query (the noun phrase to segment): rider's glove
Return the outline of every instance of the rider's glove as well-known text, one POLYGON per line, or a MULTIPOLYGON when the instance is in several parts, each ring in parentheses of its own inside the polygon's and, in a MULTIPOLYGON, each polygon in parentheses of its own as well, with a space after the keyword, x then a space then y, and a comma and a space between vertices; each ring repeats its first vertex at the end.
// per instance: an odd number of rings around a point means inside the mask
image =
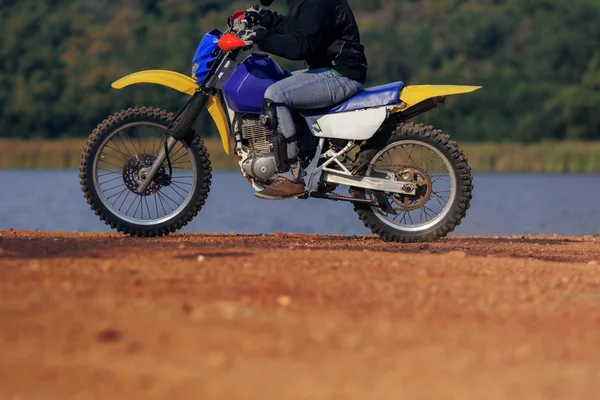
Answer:
POLYGON ((239 31, 238 37, 243 41, 249 46, 254 44, 257 37, 257 31, 255 30, 249 29, 251 30, 244 30, 240 32, 239 31))
POLYGON ((269 10, 264 10, 260 5, 256 5, 252 7, 245 11, 245 18, 250 24, 250 26, 262 26, 268 29, 272 27, 275 18, 275 13, 269 10))

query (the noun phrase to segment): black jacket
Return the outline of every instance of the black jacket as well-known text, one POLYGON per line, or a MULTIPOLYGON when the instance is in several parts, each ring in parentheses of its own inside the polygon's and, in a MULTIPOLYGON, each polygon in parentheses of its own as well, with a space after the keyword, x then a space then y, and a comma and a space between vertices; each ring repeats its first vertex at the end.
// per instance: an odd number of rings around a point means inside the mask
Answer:
POLYGON ((288 0, 289 10, 287 17, 274 14, 269 24, 269 29, 258 31, 256 42, 262 50, 291 60, 300 61, 305 60, 312 69, 327 67, 334 69, 339 73, 351 79, 364 83, 367 75, 367 62, 364 50, 364 46, 360 44, 360 36, 359 29, 352 11, 346 0, 288 0))

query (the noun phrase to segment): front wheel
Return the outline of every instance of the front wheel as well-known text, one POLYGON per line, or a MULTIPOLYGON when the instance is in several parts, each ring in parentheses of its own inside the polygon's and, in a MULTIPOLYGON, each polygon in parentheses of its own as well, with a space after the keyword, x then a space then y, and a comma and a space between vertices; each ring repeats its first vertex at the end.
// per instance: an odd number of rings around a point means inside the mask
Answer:
MULTIPOLYGON (((473 188, 471 171, 467 159, 457 144, 439 130, 420 124, 409 123, 399 125, 385 147, 373 156, 365 175, 415 184, 417 188, 416 193, 411 196, 388 193, 384 194, 389 207, 379 208, 356 203, 355 210, 366 227, 386 241, 406 243, 433 241, 446 236, 460 224, 470 206, 473 188)), ((365 199, 376 199, 373 193, 364 190, 356 195, 365 199)), ((377 201, 383 197, 378 195, 377 201)))
POLYGON ((180 229, 191 221, 204 205, 210 190, 211 178, 211 166, 207 150, 202 140, 191 130, 185 140, 177 143, 170 153, 173 172, 170 182, 162 179, 168 170, 166 162, 144 194, 138 194, 137 189, 152 166, 164 142, 164 135, 174 118, 173 114, 157 109, 146 107, 124 110, 108 118, 94 130, 87 141, 82 155, 80 169, 80 183, 87 202, 99 218, 113 229, 137 237, 154 237, 167 235, 180 229))

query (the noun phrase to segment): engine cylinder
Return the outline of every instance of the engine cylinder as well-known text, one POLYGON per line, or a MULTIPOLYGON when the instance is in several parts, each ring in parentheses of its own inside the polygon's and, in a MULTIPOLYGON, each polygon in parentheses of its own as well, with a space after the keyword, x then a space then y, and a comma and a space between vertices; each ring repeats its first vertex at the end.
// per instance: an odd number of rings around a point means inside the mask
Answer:
POLYGON ((278 172, 271 131, 260 123, 259 119, 243 118, 241 124, 242 138, 247 142, 251 155, 242 165, 245 172, 256 180, 263 182, 268 182, 274 178, 278 172))
POLYGON ((260 122, 258 119, 244 119, 242 122, 242 138, 248 140, 250 149, 257 155, 261 155, 273 153, 272 133, 264 126, 260 122))

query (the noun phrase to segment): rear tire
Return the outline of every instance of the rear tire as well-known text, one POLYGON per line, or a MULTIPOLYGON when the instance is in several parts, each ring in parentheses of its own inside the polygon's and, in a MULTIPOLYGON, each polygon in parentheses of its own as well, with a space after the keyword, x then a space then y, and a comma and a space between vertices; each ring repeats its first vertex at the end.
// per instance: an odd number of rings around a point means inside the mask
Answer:
POLYGON ((170 125, 174 118, 173 114, 160 109, 144 107, 124 110, 106 119, 93 131, 85 145, 81 159, 80 170, 80 184, 86 200, 94 212, 105 224, 122 233, 136 237, 154 237, 165 236, 178 230, 187 225, 199 212, 204 205, 209 194, 212 176, 212 170, 208 152, 203 141, 191 130, 184 141, 189 150, 196 166, 195 188, 186 206, 166 221, 162 221, 154 225, 148 224, 138 224, 127 221, 120 217, 114 212, 102 201, 94 183, 94 174, 98 173, 93 169, 98 152, 102 150, 103 143, 116 131, 123 127, 133 123, 147 123, 161 126, 166 130, 170 125))
MULTIPOLYGON (((355 209, 360 219, 369 230, 386 241, 401 243, 411 243, 435 241, 448 235, 460 224, 470 206, 473 189, 471 170, 467 159, 459 146, 440 130, 421 124, 408 123, 398 125, 386 146, 405 141, 419 142, 437 149, 446 159, 451 167, 451 171, 454 175, 456 184, 455 196, 444 217, 434 225, 420 231, 409 231, 399 227, 395 228, 383 221, 377 210, 367 205, 355 203, 355 209)), ((362 198, 368 198, 369 193, 362 191, 356 194, 362 198)), ((372 150, 369 155, 373 164, 376 156, 372 150)))

